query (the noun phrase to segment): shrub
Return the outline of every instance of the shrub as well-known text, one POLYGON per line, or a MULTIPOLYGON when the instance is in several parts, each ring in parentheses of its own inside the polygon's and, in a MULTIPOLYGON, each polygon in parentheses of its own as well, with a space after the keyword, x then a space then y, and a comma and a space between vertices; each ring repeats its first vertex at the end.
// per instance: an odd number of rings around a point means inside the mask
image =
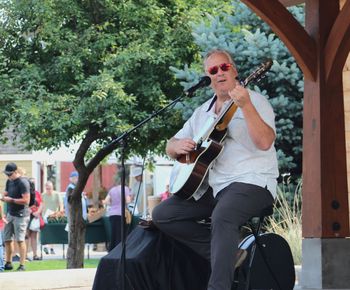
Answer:
POLYGON ((296 187, 289 183, 285 184, 284 181, 278 189, 277 197, 275 202, 274 215, 269 218, 266 226, 266 230, 281 235, 288 243, 292 252, 295 265, 301 265, 302 253, 302 223, 301 200, 301 191, 302 183, 300 180, 296 187))

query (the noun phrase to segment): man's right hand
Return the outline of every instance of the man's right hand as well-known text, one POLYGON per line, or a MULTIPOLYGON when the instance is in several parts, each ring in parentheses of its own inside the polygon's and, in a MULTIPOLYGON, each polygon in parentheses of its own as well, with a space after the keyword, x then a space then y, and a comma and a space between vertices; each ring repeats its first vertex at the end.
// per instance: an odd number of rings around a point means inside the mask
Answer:
POLYGON ((14 203, 14 199, 10 197, 6 196, 4 196, 0 199, 4 202, 9 203, 14 203))
POLYGON ((196 149, 196 144, 192 139, 188 138, 181 139, 171 138, 168 142, 167 144, 166 151, 169 156, 175 159, 179 156, 187 154, 196 149))

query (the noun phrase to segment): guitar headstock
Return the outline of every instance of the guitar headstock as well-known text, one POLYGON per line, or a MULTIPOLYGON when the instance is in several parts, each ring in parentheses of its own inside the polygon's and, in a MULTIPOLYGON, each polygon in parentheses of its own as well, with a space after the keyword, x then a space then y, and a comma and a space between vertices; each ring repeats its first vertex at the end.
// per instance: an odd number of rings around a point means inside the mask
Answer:
POLYGON ((243 86, 245 87, 251 82, 255 80, 256 81, 260 81, 270 69, 273 63, 272 59, 268 59, 264 62, 247 77, 242 83, 243 86))

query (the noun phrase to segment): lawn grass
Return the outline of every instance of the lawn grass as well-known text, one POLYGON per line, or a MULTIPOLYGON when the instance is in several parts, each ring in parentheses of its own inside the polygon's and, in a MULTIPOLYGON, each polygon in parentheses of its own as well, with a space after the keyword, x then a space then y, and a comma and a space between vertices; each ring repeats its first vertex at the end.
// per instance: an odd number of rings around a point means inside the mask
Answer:
MULTIPOLYGON (((30 271, 49 270, 55 270, 66 269, 67 262, 65 259, 61 259, 53 260, 55 259, 46 260, 36 261, 26 262, 25 265, 26 271, 30 271)), ((84 268, 97 268, 100 259, 87 259, 85 260, 84 261, 84 268)), ((14 270, 11 271, 16 271, 19 265, 19 262, 13 262, 14 270)), ((10 271, 5 271, 8 272, 12 272, 10 271)))

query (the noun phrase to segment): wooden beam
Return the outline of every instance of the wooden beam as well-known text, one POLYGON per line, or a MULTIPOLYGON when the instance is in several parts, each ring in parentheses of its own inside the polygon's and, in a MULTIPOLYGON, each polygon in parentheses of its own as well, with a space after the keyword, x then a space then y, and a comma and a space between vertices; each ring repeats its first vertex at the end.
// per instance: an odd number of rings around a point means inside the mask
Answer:
POLYGON ((315 55, 316 47, 314 39, 308 34, 304 28, 282 4, 279 0, 241 0, 266 22, 285 44, 295 58, 297 62, 304 74, 305 78, 315 80, 317 75, 316 70, 317 70, 316 53, 315 55))
POLYGON ((325 61, 326 81, 328 82, 332 75, 341 71, 342 71, 350 50, 350 1, 346 1, 346 2, 336 19, 336 20, 332 28, 326 43, 324 51, 325 57, 325 61))
POLYGON ((289 7, 287 6, 292 6, 304 3, 306 1, 304 0, 279 0, 284 6, 289 7))

